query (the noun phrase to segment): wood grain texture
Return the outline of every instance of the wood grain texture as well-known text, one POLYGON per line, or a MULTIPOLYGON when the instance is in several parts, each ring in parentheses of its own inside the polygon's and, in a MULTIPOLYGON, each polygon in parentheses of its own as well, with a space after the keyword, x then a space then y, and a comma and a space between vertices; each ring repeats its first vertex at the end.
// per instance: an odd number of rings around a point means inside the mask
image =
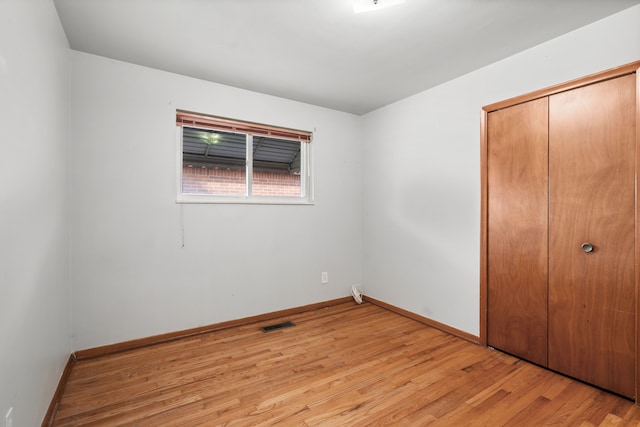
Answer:
POLYGON ((479 295, 480 299, 479 322, 479 343, 483 346, 487 346, 487 327, 488 285, 488 231, 487 227, 488 221, 488 175, 487 171, 488 147, 488 112, 483 109, 480 116, 480 211, 481 214, 480 219, 480 284, 479 295))
MULTIPOLYGON (((614 334, 622 334, 622 341, 616 340, 616 346, 610 350, 614 353, 622 350, 625 354, 623 361, 628 355, 628 350, 631 346, 634 357, 634 367, 630 370, 626 364, 623 369, 625 373, 620 373, 607 361, 600 360, 601 365, 595 369, 606 383, 617 382, 604 372, 616 371, 611 375, 625 376, 624 394, 635 397, 636 403, 640 397, 640 272, 638 268, 640 264, 640 211, 638 203, 638 172, 640 168, 640 97, 640 60, 626 65, 496 103, 483 107, 481 125, 481 244, 480 310, 480 343, 487 343, 488 327, 487 312, 488 298, 484 297, 488 292, 487 275, 483 273, 483 268, 489 271, 487 253, 489 243, 487 225, 490 214, 485 197, 488 192, 487 165, 487 118, 491 113, 533 100, 546 97, 554 97, 573 90, 596 85, 627 76, 630 81, 635 81, 635 90, 631 89, 630 93, 633 99, 628 105, 627 118, 632 117, 623 125, 633 136, 633 143, 626 152, 635 168, 634 185, 634 229, 629 232, 635 240, 630 249, 623 256, 623 266, 627 261, 627 257, 631 258, 635 266, 633 273, 631 298, 625 291, 623 298, 627 298, 633 308, 631 316, 614 308, 612 312, 609 305, 606 309, 612 314, 606 322, 611 321, 609 326, 602 325, 601 329, 611 333, 611 324, 616 324, 614 334), (628 382, 634 382, 633 386, 629 388, 628 382)), ((569 325, 560 321, 557 323, 565 329, 565 339, 572 335, 569 325)), ((585 365, 576 358, 583 356, 573 349, 572 364, 585 365)), ((615 269, 615 261, 608 264, 615 269)), ((588 320, 593 321, 594 317, 590 315, 588 320)), ((608 345, 607 341, 599 343, 608 345)), ((589 345, 597 344, 592 341, 589 345)))
POLYGON ((228 328, 254 323, 267 321, 271 319, 303 312, 316 309, 344 303, 352 300, 350 296, 312 304, 258 315, 214 324, 178 331, 116 343, 98 347, 78 351, 73 354, 77 360, 85 360, 125 351, 198 335, 228 328))
POLYGON ((483 110, 489 112, 516 105, 522 103, 581 87, 625 75, 636 73, 640 66, 640 61, 635 61, 630 63, 586 76, 563 83, 535 91, 485 106, 483 110))
POLYGON ((417 314, 369 296, 365 296, 367 301, 373 304, 422 323, 454 336, 464 339, 475 344, 479 344, 479 337, 429 318, 417 314))
POLYGON ((640 426, 640 410, 632 402, 541 368, 500 352, 478 346, 367 302, 361 305, 347 303, 288 316, 274 321, 291 320, 298 326, 267 333, 261 332, 256 324, 235 327, 79 362, 74 367, 54 422, 56 426, 105 426, 124 425, 147 426, 287 425, 368 426, 382 425, 485 426, 507 425, 518 426, 577 426, 640 426))
POLYGON ((635 75, 628 75, 559 94, 550 97, 549 145, 550 171, 549 367, 585 381, 630 397, 635 394, 635 154, 635 75), (590 254, 581 249, 582 242, 591 242, 595 248, 590 254))
POLYGON ((546 97, 490 113, 488 117, 488 237, 488 282, 487 311, 488 345, 498 348, 541 365, 547 366, 548 199, 548 101, 546 97))
POLYGON ((635 251, 635 263, 636 267, 635 276, 635 281, 636 321, 635 325, 636 329, 636 390, 635 388, 636 403, 640 405, 640 208, 639 201, 640 197, 638 185, 638 171, 640 171, 640 79, 640 67, 636 72, 635 76, 636 80, 636 103, 635 112, 636 118, 635 122, 636 134, 636 148, 635 152, 636 170, 635 208, 636 210, 635 251))

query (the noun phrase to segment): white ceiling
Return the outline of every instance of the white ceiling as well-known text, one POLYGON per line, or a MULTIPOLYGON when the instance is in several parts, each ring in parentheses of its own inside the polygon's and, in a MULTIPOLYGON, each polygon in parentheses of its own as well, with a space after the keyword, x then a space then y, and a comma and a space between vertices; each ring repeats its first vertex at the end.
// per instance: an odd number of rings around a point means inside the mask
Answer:
POLYGON ((374 12, 353 14, 352 2, 370 0, 53 0, 72 49, 189 76, 357 114, 362 114, 439 84, 637 4, 640 0, 407 0, 402 4, 374 12))

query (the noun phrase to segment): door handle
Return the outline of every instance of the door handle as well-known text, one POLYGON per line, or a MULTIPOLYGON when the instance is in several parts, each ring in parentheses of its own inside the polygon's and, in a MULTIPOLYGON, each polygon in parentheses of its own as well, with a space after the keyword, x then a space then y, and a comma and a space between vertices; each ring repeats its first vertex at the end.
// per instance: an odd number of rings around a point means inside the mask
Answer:
POLYGON ((594 248, 594 247, 591 243, 587 242, 586 242, 581 245, 581 249, 586 253, 590 253, 593 252, 594 248))

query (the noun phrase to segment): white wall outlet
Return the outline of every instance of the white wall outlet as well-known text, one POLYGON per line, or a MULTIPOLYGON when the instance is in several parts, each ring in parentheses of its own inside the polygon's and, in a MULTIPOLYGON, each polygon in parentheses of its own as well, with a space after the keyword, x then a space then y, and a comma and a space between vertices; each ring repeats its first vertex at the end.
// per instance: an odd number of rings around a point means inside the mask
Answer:
POLYGON ((5 420, 4 427, 13 427, 13 407, 10 407, 7 412, 5 416, 5 420))
POLYGON ((328 272, 322 272, 321 275, 321 283, 323 284, 327 284, 329 280, 328 277, 328 272))

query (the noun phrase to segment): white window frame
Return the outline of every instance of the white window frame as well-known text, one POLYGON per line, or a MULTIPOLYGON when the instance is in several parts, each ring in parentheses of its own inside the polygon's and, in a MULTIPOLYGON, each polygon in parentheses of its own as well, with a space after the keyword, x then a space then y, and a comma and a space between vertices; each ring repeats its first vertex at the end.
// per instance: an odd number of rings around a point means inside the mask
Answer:
MULTIPOLYGON (((301 195, 297 197, 257 196, 251 195, 253 183, 253 135, 242 133, 247 136, 246 145, 246 192, 244 196, 182 193, 183 165, 183 126, 176 126, 176 157, 177 161, 176 166, 177 171, 176 176, 176 203, 193 204, 257 204, 290 205, 314 205, 312 154, 312 143, 301 142, 301 164, 300 179, 301 195)), ((187 126, 191 128, 199 128, 196 126, 187 126)))

